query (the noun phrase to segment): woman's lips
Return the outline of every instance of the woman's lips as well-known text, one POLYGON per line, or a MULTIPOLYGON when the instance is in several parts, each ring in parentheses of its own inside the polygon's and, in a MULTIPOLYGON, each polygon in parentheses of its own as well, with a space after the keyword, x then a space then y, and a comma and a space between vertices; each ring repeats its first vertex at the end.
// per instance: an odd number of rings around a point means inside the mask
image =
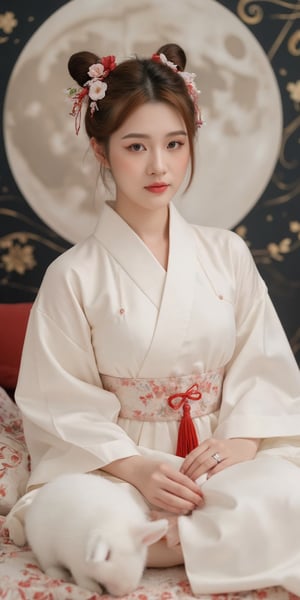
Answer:
POLYGON ((157 194, 162 193, 168 188, 168 184, 164 183, 156 183, 145 187, 145 189, 146 189, 151 192, 157 194))

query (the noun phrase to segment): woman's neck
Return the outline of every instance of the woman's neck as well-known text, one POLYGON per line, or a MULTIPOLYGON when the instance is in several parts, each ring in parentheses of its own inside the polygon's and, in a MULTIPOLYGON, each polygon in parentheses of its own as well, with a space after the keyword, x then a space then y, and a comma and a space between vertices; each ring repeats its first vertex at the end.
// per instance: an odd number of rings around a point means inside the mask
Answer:
POLYGON ((132 210, 126 206, 126 208, 116 201, 112 205, 114 209, 119 215, 133 230, 143 241, 163 267, 167 269, 169 246, 169 207, 167 206, 161 208, 153 211, 144 209, 140 207, 134 206, 132 210))

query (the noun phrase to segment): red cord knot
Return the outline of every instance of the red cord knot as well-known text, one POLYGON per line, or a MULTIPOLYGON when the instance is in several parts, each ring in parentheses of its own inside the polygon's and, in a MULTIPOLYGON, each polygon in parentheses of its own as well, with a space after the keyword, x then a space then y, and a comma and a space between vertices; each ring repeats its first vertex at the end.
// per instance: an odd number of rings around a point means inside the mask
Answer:
POLYGON ((194 383, 186 392, 180 393, 176 393, 168 397, 168 403, 171 408, 175 410, 179 410, 183 404, 188 404, 188 400, 194 401, 196 400, 200 400, 202 395, 198 388, 198 383, 194 383), (180 398, 179 402, 173 402, 179 398, 180 398))
POLYGON ((198 446, 198 436, 192 419, 190 413, 190 405, 189 401, 199 401, 202 395, 198 388, 198 384, 194 383, 186 392, 180 393, 176 393, 168 397, 168 405, 174 410, 178 410, 183 406, 183 414, 179 425, 176 455, 183 457, 187 456, 190 452, 198 446))

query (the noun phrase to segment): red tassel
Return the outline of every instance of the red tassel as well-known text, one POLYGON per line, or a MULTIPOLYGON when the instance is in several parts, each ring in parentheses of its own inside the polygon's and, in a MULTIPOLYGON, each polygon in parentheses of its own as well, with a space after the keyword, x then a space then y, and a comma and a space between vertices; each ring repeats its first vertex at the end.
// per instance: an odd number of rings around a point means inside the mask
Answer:
POLYGON ((184 458, 194 449, 198 446, 198 438, 196 430, 192 419, 190 415, 190 406, 188 401, 186 400, 183 405, 183 415, 179 426, 177 444, 176 455, 184 458))
POLYGON ((168 401, 169 406, 174 410, 179 410, 183 405, 183 415, 180 422, 178 433, 176 455, 185 458, 191 451, 197 447, 199 443, 197 433, 192 419, 190 413, 190 406, 189 401, 199 401, 201 398, 201 393, 198 389, 198 384, 194 384, 185 392, 180 392, 169 396, 168 401))

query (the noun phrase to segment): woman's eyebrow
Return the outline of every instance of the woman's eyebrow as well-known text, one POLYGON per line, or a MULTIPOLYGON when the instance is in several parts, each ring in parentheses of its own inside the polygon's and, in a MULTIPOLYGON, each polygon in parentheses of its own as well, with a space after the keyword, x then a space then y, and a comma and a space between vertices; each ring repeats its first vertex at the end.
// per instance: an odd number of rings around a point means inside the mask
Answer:
MULTIPOLYGON (((123 136, 122 139, 135 138, 139 138, 150 139, 151 136, 147 134, 142 133, 138 133, 132 132, 133 133, 129 133, 123 136)), ((177 130, 167 133, 165 136, 166 138, 178 135, 187 135, 186 131, 182 130, 177 130)))

